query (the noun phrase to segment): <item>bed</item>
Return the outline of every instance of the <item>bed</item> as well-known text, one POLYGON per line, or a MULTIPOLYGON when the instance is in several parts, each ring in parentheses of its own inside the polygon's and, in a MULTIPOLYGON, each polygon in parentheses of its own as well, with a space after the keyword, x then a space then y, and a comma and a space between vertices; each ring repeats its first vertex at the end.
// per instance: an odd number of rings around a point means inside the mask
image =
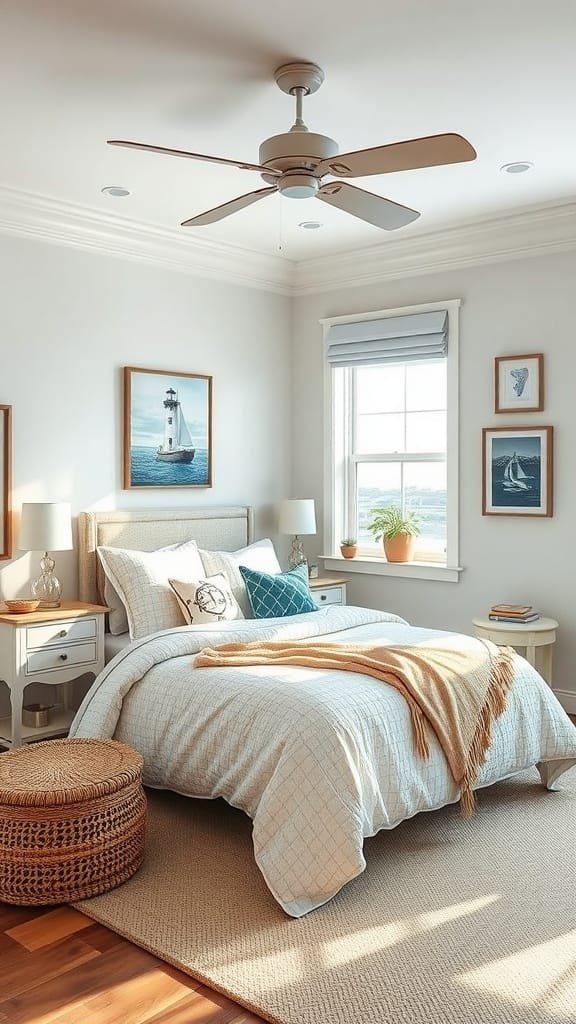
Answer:
MULTIPOLYGON (((364 674, 295 667, 194 668, 193 659, 200 650, 233 642, 323 640, 411 647, 420 644, 448 644, 461 651, 478 642, 475 638, 412 626, 394 613, 333 605, 305 614, 259 620, 245 619, 196 625, 175 625, 130 642, 115 655, 88 692, 73 723, 71 735, 114 737, 137 748, 145 758, 144 783, 198 798, 223 798, 252 817, 255 858, 273 896, 289 915, 299 917, 330 900, 347 882, 365 870, 364 839, 420 813, 456 802, 460 796, 439 743, 432 734, 428 759, 415 756, 408 705, 397 691, 364 674)), ((517 655, 506 711, 494 722, 491 747, 477 778, 478 789, 537 764, 543 784, 553 789, 564 772, 576 765, 576 729, 544 681, 524 659, 517 655)), ((104 582, 96 550, 102 544, 148 550, 193 538, 205 547, 232 552, 252 542, 252 512, 246 507, 197 512, 158 512, 86 513, 80 519, 80 571, 82 599, 104 601, 104 582)))

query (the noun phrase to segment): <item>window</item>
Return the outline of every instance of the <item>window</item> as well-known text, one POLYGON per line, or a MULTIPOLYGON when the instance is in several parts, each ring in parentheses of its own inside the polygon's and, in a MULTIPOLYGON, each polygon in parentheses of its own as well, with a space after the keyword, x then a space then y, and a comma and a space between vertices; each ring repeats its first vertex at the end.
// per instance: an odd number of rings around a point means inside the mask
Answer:
POLYGON ((458 300, 324 321, 326 350, 328 403, 326 485, 327 524, 326 551, 336 558, 342 537, 354 536, 358 538, 359 558, 347 568, 433 578, 457 579, 458 553, 457 415, 458 411, 458 300), (404 511, 416 510, 421 518, 421 534, 417 541, 415 561, 402 568, 385 563, 381 541, 376 543, 368 528, 371 509, 388 504, 399 505, 404 511))

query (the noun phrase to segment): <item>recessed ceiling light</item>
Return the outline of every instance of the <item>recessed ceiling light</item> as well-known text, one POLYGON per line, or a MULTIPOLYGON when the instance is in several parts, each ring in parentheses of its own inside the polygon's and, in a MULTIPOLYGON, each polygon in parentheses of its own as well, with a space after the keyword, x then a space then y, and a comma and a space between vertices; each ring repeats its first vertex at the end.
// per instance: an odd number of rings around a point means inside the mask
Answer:
POLYGON ((132 193, 126 188, 122 186, 111 185, 102 188, 101 191, 104 194, 116 198, 122 198, 130 196, 132 193))
POLYGON ((309 230, 314 230, 319 229, 324 225, 320 222, 316 221, 309 220, 311 221, 306 221, 300 222, 298 226, 304 229, 309 230))
POLYGON ((511 174, 519 174, 524 173, 533 168, 534 164, 528 161, 521 161, 519 162, 513 162, 502 165, 500 169, 502 171, 511 174))

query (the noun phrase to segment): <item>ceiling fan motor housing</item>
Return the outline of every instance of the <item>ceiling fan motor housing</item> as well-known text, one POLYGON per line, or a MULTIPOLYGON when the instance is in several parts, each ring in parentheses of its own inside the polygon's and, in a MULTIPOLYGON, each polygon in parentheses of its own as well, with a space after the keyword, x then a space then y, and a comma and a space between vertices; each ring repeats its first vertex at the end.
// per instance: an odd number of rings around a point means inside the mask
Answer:
MULTIPOLYGON (((273 167, 282 171, 299 171, 308 172, 313 171, 320 162, 339 153, 339 147, 334 140, 326 136, 305 130, 288 132, 271 137, 262 143, 259 150, 259 161, 261 165, 273 167)), ((278 184, 278 176, 262 173, 262 178, 269 184, 278 184)))

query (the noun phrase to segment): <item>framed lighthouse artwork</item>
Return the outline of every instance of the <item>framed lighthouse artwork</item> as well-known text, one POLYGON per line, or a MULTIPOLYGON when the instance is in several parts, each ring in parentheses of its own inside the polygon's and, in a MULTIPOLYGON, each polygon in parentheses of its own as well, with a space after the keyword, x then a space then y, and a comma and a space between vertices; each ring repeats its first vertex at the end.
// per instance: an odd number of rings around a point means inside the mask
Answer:
POLYGON ((484 428, 482 432, 483 500, 482 515, 505 515, 550 517, 553 513, 553 426, 515 428, 511 427, 484 428))
POLYGON ((212 377, 202 374, 124 367, 124 488, 212 487, 212 377))

